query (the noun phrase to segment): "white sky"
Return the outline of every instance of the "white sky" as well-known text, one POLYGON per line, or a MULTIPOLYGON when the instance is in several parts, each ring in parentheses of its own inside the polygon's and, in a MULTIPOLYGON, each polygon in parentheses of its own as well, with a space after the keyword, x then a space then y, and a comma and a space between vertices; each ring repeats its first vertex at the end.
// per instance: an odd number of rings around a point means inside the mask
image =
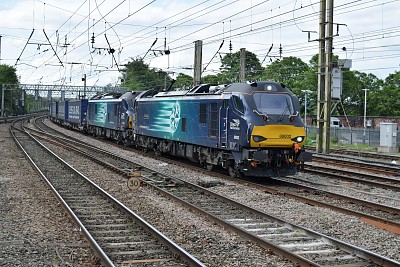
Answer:
MULTIPOLYGON (((243 47, 256 54, 262 62, 272 44, 273 48, 269 54, 274 61, 279 54, 279 46, 282 45, 283 57, 292 56, 298 57, 308 64, 312 56, 318 53, 318 42, 308 42, 307 31, 318 31, 319 17, 319 0, 313 0, 185 0, 13 0, 1 0, 0 7, 1 63, 16 66, 21 83, 29 83, 83 85, 81 78, 87 74, 87 85, 97 85, 118 84, 121 76, 110 54, 104 49, 95 48, 109 48, 105 37, 115 51, 114 56, 119 66, 131 59, 144 56, 157 37, 153 50, 164 50, 164 38, 171 52, 169 56, 162 55, 158 52, 149 52, 144 61, 152 67, 176 73, 182 72, 191 75, 194 58, 194 41, 203 39, 203 65, 206 66, 218 49, 224 39, 224 45, 219 52, 228 53, 231 41, 234 53, 243 47), (93 49, 90 39, 94 32, 95 38, 93 49), (28 39, 34 28, 33 35, 27 44, 28 39), (46 37, 45 32, 51 43, 51 47, 46 37)), ((384 80, 389 74, 400 70, 400 0, 334 0, 334 23, 339 23, 339 35, 334 37, 334 53, 343 59, 352 59, 352 69, 373 74, 384 80)), ((220 65, 220 60, 218 54, 205 71, 204 75, 216 73, 220 65)), ((311 33, 311 40, 318 39, 318 33, 311 33)), ((262 66, 269 64, 271 58, 267 57, 262 66)), ((334 34, 338 33, 335 25, 334 34)))

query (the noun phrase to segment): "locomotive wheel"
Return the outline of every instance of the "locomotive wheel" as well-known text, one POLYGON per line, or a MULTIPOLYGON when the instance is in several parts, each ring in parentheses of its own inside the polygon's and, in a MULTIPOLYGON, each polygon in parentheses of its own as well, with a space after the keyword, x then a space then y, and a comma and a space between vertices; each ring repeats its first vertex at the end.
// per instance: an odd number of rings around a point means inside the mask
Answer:
POLYGON ((228 173, 230 177, 234 178, 238 177, 238 171, 235 163, 230 163, 228 167, 228 173))
POLYGON ((228 170, 229 176, 233 178, 236 178, 237 174, 237 171, 233 165, 229 165, 228 170))
POLYGON ((205 166, 205 167, 208 171, 212 171, 214 169, 214 165, 210 164, 207 163, 205 166))

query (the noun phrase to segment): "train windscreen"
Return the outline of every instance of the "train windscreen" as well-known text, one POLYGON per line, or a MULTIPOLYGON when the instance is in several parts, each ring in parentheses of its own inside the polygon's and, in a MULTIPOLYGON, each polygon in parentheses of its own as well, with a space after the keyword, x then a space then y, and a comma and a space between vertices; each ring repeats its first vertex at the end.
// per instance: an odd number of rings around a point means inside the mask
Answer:
POLYGON ((292 100, 290 96, 286 94, 281 94, 259 93, 254 93, 253 97, 257 107, 258 112, 262 114, 271 115, 278 115, 293 114, 294 110, 292 100))

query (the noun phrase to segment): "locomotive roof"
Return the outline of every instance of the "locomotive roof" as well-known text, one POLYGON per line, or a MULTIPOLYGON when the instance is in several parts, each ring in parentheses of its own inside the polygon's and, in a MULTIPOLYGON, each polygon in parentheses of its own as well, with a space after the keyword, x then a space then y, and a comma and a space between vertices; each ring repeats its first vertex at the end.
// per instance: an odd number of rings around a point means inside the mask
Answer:
POLYGON ((117 92, 113 92, 96 95, 91 98, 90 101, 99 100, 114 100, 127 99, 131 99, 143 92, 141 91, 130 91, 123 93, 117 92))
POLYGON ((229 85, 222 91, 227 92, 237 92, 250 93, 254 91, 264 91, 279 92, 292 93, 289 89, 284 86, 286 85, 277 82, 269 81, 254 81, 256 82, 235 83, 229 85))
POLYGON ((92 97, 90 100, 94 100, 107 99, 118 99, 122 94, 118 92, 111 92, 109 93, 99 94, 92 97))
POLYGON ((255 91, 277 92, 293 94, 290 90, 280 83, 271 81, 258 81, 254 82, 235 83, 228 85, 220 85, 204 84, 198 85, 189 90, 171 91, 167 91, 149 90, 144 92, 137 97, 140 98, 147 98, 170 97, 178 97, 206 95, 220 95, 227 92, 232 93, 232 92, 247 93, 251 93, 255 91))

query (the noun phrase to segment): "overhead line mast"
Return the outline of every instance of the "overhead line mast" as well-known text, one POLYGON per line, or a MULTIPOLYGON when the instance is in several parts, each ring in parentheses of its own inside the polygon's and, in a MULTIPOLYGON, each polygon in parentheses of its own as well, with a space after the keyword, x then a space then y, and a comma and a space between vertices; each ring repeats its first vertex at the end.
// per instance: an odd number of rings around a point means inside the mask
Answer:
POLYGON ((324 120, 324 103, 323 101, 325 93, 325 33, 326 8, 326 0, 320 0, 320 10, 319 33, 319 43, 318 66, 318 73, 317 104, 317 124, 318 128, 317 143, 316 142, 317 148, 317 152, 322 153, 323 142, 322 138, 323 134, 324 123, 323 118, 324 120))
POLYGON ((317 152, 327 154, 330 152, 330 120, 331 98, 331 86, 332 62, 333 32, 333 0, 328 0, 328 7, 327 4, 327 0, 320 0, 320 12, 319 35, 319 45, 318 68, 318 83, 317 116, 318 133, 317 138, 317 152), (325 35, 327 30, 327 36, 325 35))
POLYGON ((330 131, 331 109, 332 87, 332 77, 333 57, 332 53, 333 47, 333 4, 334 0, 328 0, 327 13, 327 23, 326 28, 327 32, 326 41, 326 49, 325 53, 326 57, 325 77, 325 89, 324 120, 324 130, 322 138, 323 140, 322 153, 329 154, 330 150, 330 131))

